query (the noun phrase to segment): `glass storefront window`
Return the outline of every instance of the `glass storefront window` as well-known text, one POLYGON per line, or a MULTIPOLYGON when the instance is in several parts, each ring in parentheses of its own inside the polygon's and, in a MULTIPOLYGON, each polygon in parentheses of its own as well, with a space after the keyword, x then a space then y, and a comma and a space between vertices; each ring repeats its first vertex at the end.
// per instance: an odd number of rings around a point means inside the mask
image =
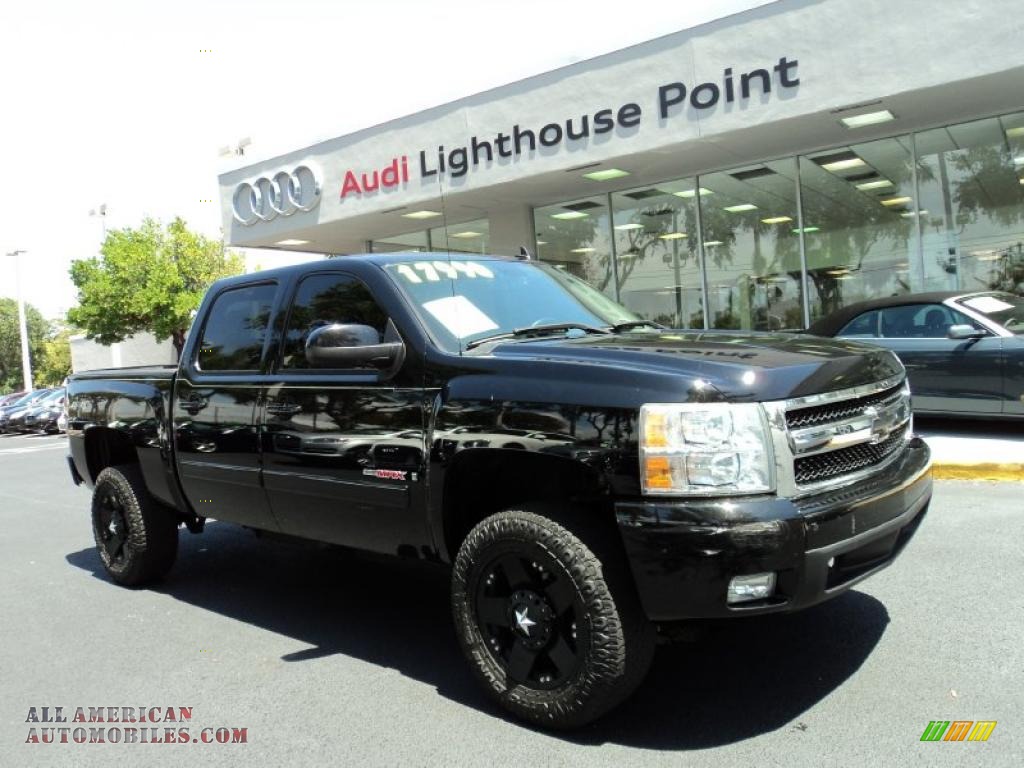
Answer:
POLYGON ((695 180, 690 179, 612 194, 614 236, 620 302, 643 318, 674 328, 704 328, 703 303, 698 250, 697 190, 695 180))
POLYGON ((726 172, 703 175, 698 178, 700 207, 709 297, 710 327, 717 328, 764 330, 800 329, 803 325, 801 277, 797 206, 796 161, 791 158, 726 172))
POLYGON ((1024 293, 1024 112, 1005 116, 950 126, 916 134, 924 274, 924 290, 956 289, 965 291, 995 289, 1024 293))
POLYGON ((428 250, 427 230, 392 236, 372 241, 371 246, 372 252, 377 253, 408 251, 424 252, 428 250))
POLYGON ((463 223, 433 228, 384 238, 372 241, 372 252, 378 253, 402 251, 470 253, 488 254, 489 240, 489 223, 486 218, 463 223))
POLYGON ((614 274, 612 267, 612 246, 610 234, 610 221, 606 195, 602 195, 569 201, 562 204, 534 209, 534 221, 537 240, 537 257, 584 280, 611 297, 615 296, 614 274))
POLYGON ((1024 295, 1024 112, 895 137, 838 147, 791 158, 534 209, 539 257, 584 279, 641 316, 673 327, 703 327, 706 306, 709 327, 762 330, 795 330, 803 327, 801 240, 806 264, 807 302, 811 321, 860 300, 939 289, 1001 290, 1024 295), (702 295, 699 242, 702 238, 708 295, 702 295))
POLYGON ((432 251, 448 251, 454 253, 467 253, 484 254, 488 253, 489 241, 489 223, 487 219, 480 219, 456 225, 431 229, 429 239, 432 251))
POLYGON ((905 136, 843 147, 799 158, 805 251, 807 264, 811 321, 824 316, 848 304, 870 298, 908 293, 920 284, 917 237, 915 196, 910 138, 905 136))

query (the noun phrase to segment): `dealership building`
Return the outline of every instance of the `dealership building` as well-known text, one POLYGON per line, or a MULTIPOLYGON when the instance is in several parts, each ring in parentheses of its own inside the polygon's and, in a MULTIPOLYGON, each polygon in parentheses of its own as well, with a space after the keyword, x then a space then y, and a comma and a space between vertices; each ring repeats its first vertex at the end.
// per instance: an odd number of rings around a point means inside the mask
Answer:
POLYGON ((227 244, 339 255, 402 250, 518 255, 521 250, 580 277, 644 317, 677 328, 798 329, 843 305, 866 298, 938 289, 1024 291, 1024 16, 1018 1, 992 0, 936 3, 923 0, 782 0, 227 172, 218 181, 227 244))

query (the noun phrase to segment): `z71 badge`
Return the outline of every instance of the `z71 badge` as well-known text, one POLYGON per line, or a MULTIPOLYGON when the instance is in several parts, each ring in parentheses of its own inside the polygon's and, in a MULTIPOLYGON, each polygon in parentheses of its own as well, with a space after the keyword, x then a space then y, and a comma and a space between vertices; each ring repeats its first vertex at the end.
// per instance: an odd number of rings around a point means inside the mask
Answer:
POLYGON ((365 476, 372 476, 379 479, 396 480, 406 480, 407 475, 406 471, 379 469, 364 469, 362 473, 365 476))

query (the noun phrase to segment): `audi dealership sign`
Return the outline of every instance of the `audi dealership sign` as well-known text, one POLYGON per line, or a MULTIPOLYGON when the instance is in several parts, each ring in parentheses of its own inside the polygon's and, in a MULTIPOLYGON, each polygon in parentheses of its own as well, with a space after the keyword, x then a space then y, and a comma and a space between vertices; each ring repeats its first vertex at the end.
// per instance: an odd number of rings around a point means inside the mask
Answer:
POLYGON ((260 221, 269 221, 278 216, 289 216, 298 211, 310 211, 319 204, 322 192, 322 179, 319 171, 314 165, 302 164, 291 170, 282 170, 270 175, 242 182, 235 187, 232 199, 234 219, 246 227, 260 221))
MULTIPOLYGON (((490 121, 474 120, 454 124, 443 140, 406 154, 390 135, 374 143, 372 148, 341 154, 333 152, 322 159, 329 175, 323 180, 317 167, 301 162, 293 168, 272 167, 257 178, 246 179, 234 185, 231 202, 235 222, 245 227, 318 207, 324 182, 332 191, 332 198, 350 210, 352 198, 371 199, 413 187, 414 191, 435 188, 443 179, 455 186, 462 177, 482 171, 504 171, 508 166, 523 163, 541 163, 567 150, 599 148, 606 153, 605 143, 632 140, 650 123, 657 132, 679 132, 679 123, 694 122, 724 105, 723 113, 765 105, 771 97, 796 89, 801 83, 798 58, 784 55, 741 70, 727 65, 707 81, 663 80, 632 102, 616 92, 606 93, 600 102, 587 97, 578 101, 571 113, 562 99, 541 104, 550 110, 555 103, 559 113, 526 115, 510 120, 504 114, 497 130, 490 121), (357 158, 360 165, 368 158, 372 167, 350 167, 348 157, 357 158), (483 129, 458 136, 466 124, 483 129), (389 158, 381 164, 372 162, 373 156, 389 158)), ((334 218, 340 209, 332 207, 325 217, 334 218)), ((414 134, 418 141, 427 138, 420 133, 414 134)))

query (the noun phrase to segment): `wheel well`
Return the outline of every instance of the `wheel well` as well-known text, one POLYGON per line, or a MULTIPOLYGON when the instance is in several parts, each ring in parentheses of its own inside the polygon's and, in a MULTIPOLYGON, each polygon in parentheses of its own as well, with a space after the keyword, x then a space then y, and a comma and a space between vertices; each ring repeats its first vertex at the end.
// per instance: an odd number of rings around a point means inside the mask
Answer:
POLYGON ((608 524, 613 520, 608 499, 602 496, 598 478, 592 470, 577 462, 565 458, 527 453, 518 450, 483 449, 464 451, 457 455, 445 475, 443 513, 445 544, 449 557, 453 559, 466 536, 477 523, 494 513, 528 503, 542 503, 557 517, 558 508, 606 506, 608 524))
POLYGON ((85 451, 88 470, 93 483, 102 470, 108 467, 124 464, 138 464, 139 460, 135 447, 127 436, 116 430, 106 427, 94 427, 87 430, 85 434, 85 451))

